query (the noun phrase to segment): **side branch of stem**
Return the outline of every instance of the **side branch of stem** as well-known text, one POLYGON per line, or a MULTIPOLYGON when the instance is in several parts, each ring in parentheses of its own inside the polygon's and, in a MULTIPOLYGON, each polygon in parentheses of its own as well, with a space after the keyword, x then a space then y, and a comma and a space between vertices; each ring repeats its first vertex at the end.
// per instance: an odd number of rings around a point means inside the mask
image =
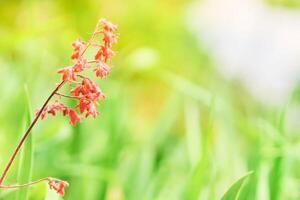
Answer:
POLYGON ((63 97, 73 99, 80 99, 80 97, 77 97, 63 94, 56 92, 55 94, 61 97, 63 97))

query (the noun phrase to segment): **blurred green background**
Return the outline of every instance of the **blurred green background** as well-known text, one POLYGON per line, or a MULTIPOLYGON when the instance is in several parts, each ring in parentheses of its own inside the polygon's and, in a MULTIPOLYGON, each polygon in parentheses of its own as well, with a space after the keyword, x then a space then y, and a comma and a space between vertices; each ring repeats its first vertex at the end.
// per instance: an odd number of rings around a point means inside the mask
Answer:
MULTIPOLYGON (((127 199, 132 200, 219 199, 235 180, 250 171, 254 171, 245 184, 239 199, 300 199, 300 162, 299 157, 300 143, 299 130, 290 130, 286 129, 287 113, 299 106, 300 98, 296 89, 287 106, 270 106, 267 102, 259 104, 238 82, 225 80, 217 73, 210 55, 202 47, 195 34, 187 29, 186 20, 188 9, 194 1, 190 0, 113 0, 107 1, 81 0, 30 0, 10 1, 0 1, 0 137, 0 169, 3 170, 24 129, 27 106, 24 85, 28 87, 33 114, 42 104, 60 78, 55 71, 70 64, 71 44, 77 38, 88 40, 99 18, 104 17, 119 25, 119 42, 115 47, 117 54, 111 63, 114 67, 108 79, 97 80, 106 95, 106 99, 99 105, 100 116, 96 119, 88 119, 74 127, 69 126, 68 119, 61 116, 40 121, 33 131, 33 157, 32 180, 50 176, 66 180, 70 183, 64 199, 77 200, 120 200, 127 199)), ((29 199, 59 199, 54 192, 49 192, 46 184, 42 183, 29 189, 29 199)), ((5 182, 9 184, 18 182, 17 174, 18 163, 15 163, 5 182)), ((269 1, 277 6, 292 7, 299 5, 296 1, 274 1, 269 1)), ((1 199, 16 199, 16 190, 2 191, 0 195, 1 199)))

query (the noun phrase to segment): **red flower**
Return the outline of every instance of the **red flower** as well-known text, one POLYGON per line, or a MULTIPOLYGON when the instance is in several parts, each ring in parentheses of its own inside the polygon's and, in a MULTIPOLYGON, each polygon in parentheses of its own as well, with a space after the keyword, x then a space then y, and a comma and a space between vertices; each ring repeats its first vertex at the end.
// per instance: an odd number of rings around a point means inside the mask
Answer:
POLYGON ((85 98, 91 101, 97 101, 101 99, 102 98, 104 98, 104 94, 103 93, 100 89, 91 79, 87 78, 85 78, 82 82, 83 92, 84 90, 83 96, 84 94, 85 98))
POLYGON ((109 74, 110 68, 107 64, 101 61, 100 60, 97 64, 96 69, 94 71, 97 77, 101 77, 101 78, 105 77, 109 74))
POLYGON ((98 87, 90 78, 84 78, 82 82, 82 85, 86 92, 86 93, 90 93, 96 91, 98 87))
POLYGON ((47 113, 52 114, 54 117, 58 111, 62 112, 63 115, 69 115, 70 120, 70 124, 73 125, 74 125, 81 120, 79 115, 72 109, 65 106, 64 105, 64 104, 57 101, 56 101, 50 106, 45 108, 41 115, 41 119, 44 119, 47 113))
POLYGON ((113 43, 114 44, 117 43, 117 38, 115 34, 109 31, 105 30, 101 33, 103 33, 103 40, 106 47, 111 47, 113 43))
POLYGON ((87 106, 87 112, 85 116, 85 117, 89 117, 87 116, 92 115, 95 119, 97 117, 98 113, 96 109, 96 107, 94 103, 90 102, 87 106))
POLYGON ((70 93, 77 97, 78 97, 81 95, 83 95, 79 98, 84 98, 90 101, 98 101, 99 99, 104 98, 104 94, 103 93, 100 89, 92 80, 88 78, 84 78, 82 81, 82 83, 71 90, 70 93))
POLYGON ((95 56, 95 60, 101 60, 103 59, 106 63, 112 56, 116 55, 115 54, 110 48, 105 46, 101 46, 99 50, 98 51, 95 56))
POLYGON ((59 74, 62 74, 62 80, 66 81, 75 80, 76 80, 75 74, 73 69, 70 65, 69 67, 66 67, 59 70, 58 71, 59 74))
POLYGON ((100 22, 103 27, 103 29, 109 31, 113 32, 117 31, 117 26, 113 24, 107 20, 103 18, 104 19, 100 19, 100 22))
POLYGON ((66 110, 66 108, 63 103, 61 103, 56 100, 50 107, 49 105, 48 113, 52 114, 54 117, 58 111, 63 111, 65 108, 66 110))
POLYGON ((77 97, 80 96, 81 92, 82 94, 82 85, 78 85, 70 91, 70 94, 72 94, 77 97))
POLYGON ((101 49, 99 49, 96 54, 95 56, 95 60, 102 60, 103 53, 101 49))
POLYGON ((58 181, 51 178, 49 178, 48 182, 49 188, 55 190, 60 196, 64 196, 65 192, 64 190, 66 186, 67 187, 70 185, 67 182, 63 181, 58 181))
POLYGON ((81 72, 89 68, 90 68, 90 64, 85 60, 87 59, 81 59, 83 58, 79 59, 78 60, 77 62, 73 67, 74 72, 81 72))
POLYGON ((80 58, 83 51, 85 47, 84 43, 79 39, 75 41, 72 44, 72 45, 74 49, 74 51, 72 55, 71 54, 71 59, 78 59, 80 58))
POLYGON ((68 114, 70 119, 70 123, 71 125, 75 125, 77 123, 75 122, 80 122, 81 118, 79 116, 74 110, 69 108, 68 110, 68 114))
POLYGON ((74 107, 78 108, 81 114, 87 110, 87 106, 88 102, 87 100, 82 98, 82 99, 79 100, 79 103, 74 107))
POLYGON ((76 108, 78 108, 81 114, 85 112, 86 111, 87 111, 85 116, 86 118, 90 115, 91 115, 95 118, 97 117, 98 113, 96 109, 96 107, 94 103, 93 102, 86 99, 81 99, 77 105, 76 104, 76 108))

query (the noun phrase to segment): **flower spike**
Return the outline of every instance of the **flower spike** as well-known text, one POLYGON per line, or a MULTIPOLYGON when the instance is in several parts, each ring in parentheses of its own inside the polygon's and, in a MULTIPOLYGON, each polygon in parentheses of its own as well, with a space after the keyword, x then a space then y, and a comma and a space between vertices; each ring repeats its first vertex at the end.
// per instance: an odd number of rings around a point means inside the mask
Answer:
POLYGON ((56 86, 42 106, 36 113, 35 117, 18 144, 13 153, 4 171, 0 177, 0 189, 3 188, 8 189, 26 187, 34 185, 43 181, 48 181, 49 187, 57 192, 60 196, 64 196, 65 192, 65 188, 69 186, 67 182, 52 178, 45 178, 32 182, 21 185, 12 185, 6 186, 2 184, 5 178, 22 146, 30 134, 32 129, 40 118, 42 121, 48 115, 57 116, 58 112, 64 116, 68 116, 71 125, 75 125, 82 120, 82 115, 86 118, 90 116, 97 117, 99 113, 96 107, 99 101, 105 97, 104 94, 96 83, 89 77, 84 77, 81 73, 92 68, 92 71, 95 73, 96 77, 104 78, 110 73, 110 68, 108 62, 115 54, 112 49, 113 44, 117 43, 117 26, 105 19, 100 19, 94 32, 88 42, 85 42, 80 39, 78 39, 72 43, 73 51, 71 55, 71 59, 74 63, 71 65, 58 70, 57 73, 61 75, 62 82, 56 86), (61 100, 62 97, 69 98, 78 102, 74 108, 66 106, 61 100), (68 82, 73 88, 68 92, 73 96, 62 94, 58 91, 68 82), (86 58, 85 53, 88 48, 95 48, 95 54, 92 59, 86 58), (94 41, 97 35, 101 35, 102 40, 98 42, 94 41), (59 97, 51 105, 50 102, 54 96, 59 97))

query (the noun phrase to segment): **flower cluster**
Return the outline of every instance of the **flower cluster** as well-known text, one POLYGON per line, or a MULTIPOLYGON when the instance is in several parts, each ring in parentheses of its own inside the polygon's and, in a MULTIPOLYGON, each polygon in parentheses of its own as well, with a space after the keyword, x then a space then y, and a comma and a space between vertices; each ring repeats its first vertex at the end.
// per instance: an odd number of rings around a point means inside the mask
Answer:
POLYGON ((102 18, 98 23, 96 29, 88 42, 85 42, 79 39, 72 43, 72 45, 74 50, 70 58, 74 61, 74 65, 63 68, 57 71, 62 76, 62 81, 71 85, 70 95, 66 95, 56 92, 56 96, 71 98, 79 102, 74 109, 66 106, 61 102, 57 100, 52 104, 45 107, 42 111, 36 112, 41 115, 41 119, 45 118, 47 114, 56 115, 59 111, 65 116, 69 116, 71 125, 74 125, 82 120, 80 114, 82 114, 86 117, 90 116, 97 117, 98 113, 96 106, 99 101, 104 98, 104 94, 94 81, 90 78, 82 75, 81 72, 93 68, 93 71, 96 77, 104 78, 108 75, 111 69, 108 63, 111 58, 114 54, 112 47, 117 41, 116 30, 117 32, 117 26, 102 18), (84 55, 89 47, 94 47, 98 48, 93 59, 89 61, 84 55), (94 40, 100 35, 102 39, 102 43, 98 44, 94 40), (79 115, 76 111, 76 108, 79 112, 79 115))

